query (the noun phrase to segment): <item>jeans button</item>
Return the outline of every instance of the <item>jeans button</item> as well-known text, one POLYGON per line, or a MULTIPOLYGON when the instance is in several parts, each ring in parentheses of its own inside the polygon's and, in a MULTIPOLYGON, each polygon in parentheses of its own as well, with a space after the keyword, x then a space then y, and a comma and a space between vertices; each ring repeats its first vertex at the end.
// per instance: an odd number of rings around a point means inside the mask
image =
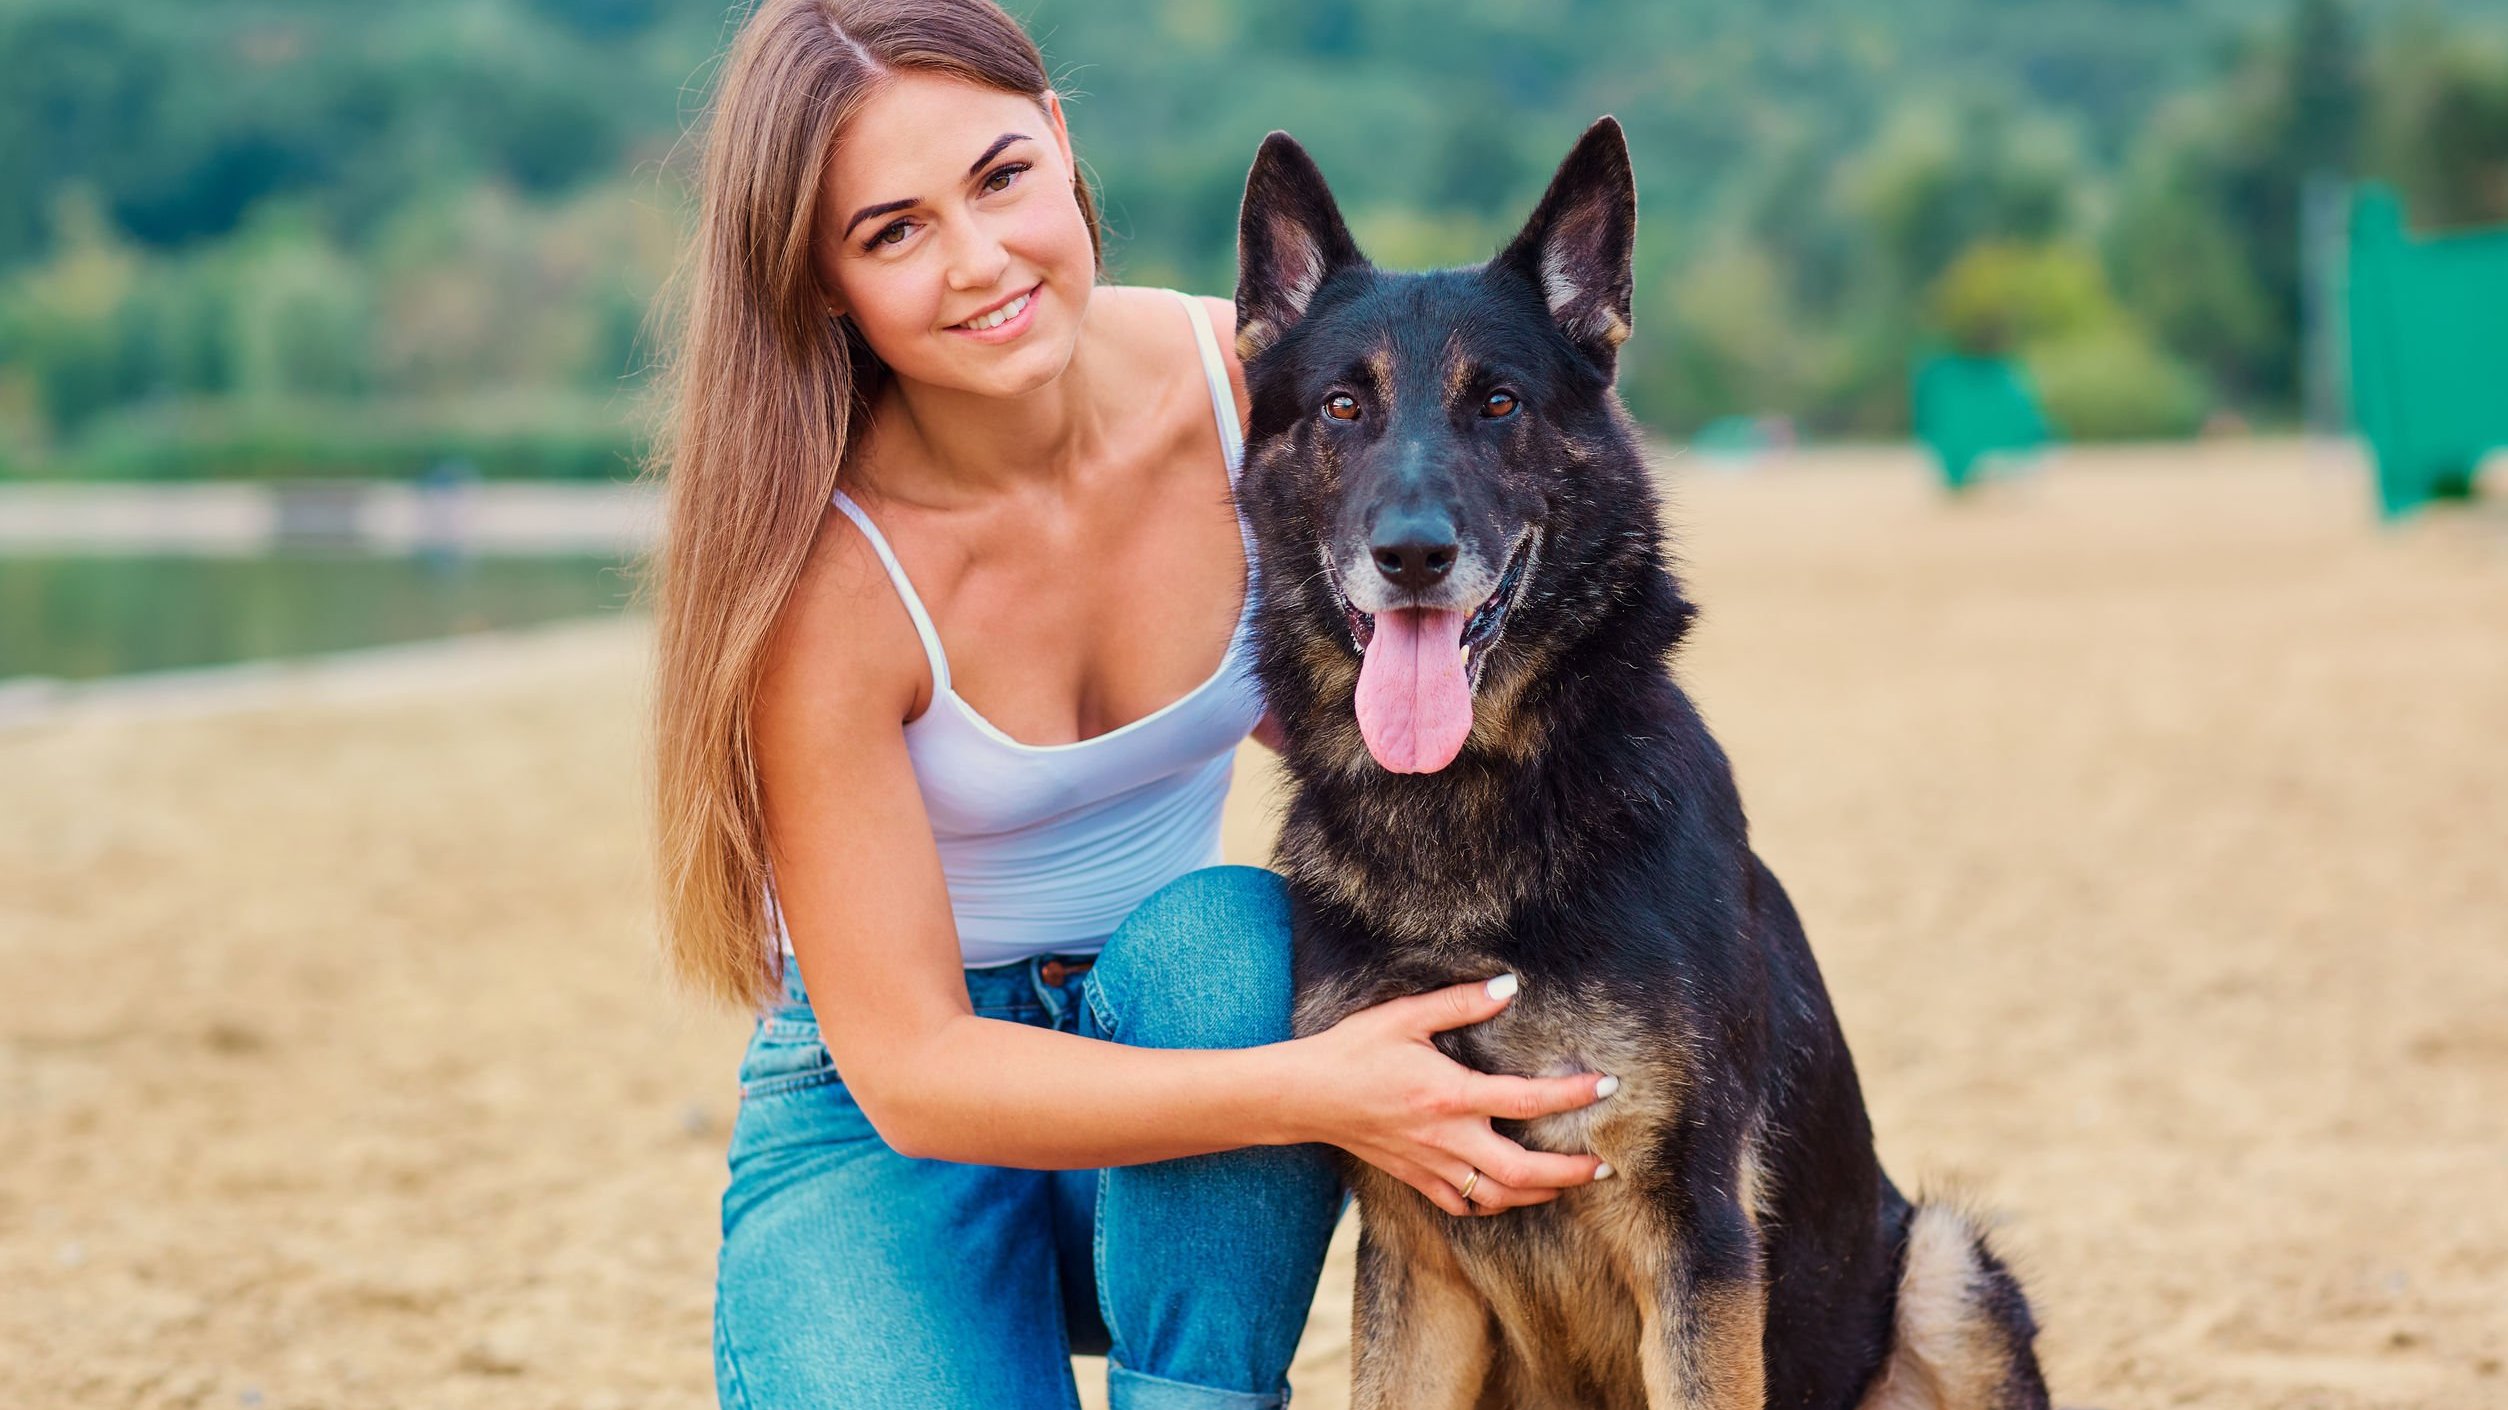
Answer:
POLYGON ((1040 966, 1039 976, 1046 985, 1059 987, 1066 979, 1066 968, 1061 960, 1048 960, 1040 966))

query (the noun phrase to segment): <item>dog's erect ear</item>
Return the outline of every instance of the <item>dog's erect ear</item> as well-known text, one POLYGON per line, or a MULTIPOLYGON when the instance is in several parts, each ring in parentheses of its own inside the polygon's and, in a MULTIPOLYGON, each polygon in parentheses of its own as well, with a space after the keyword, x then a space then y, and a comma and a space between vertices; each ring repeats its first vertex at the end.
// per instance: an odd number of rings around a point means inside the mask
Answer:
POLYGON ((1636 192, 1625 137, 1617 121, 1606 115, 1591 126, 1563 162, 1527 224, 1498 258, 1498 263, 1519 270, 1537 284, 1560 328, 1609 375, 1614 371, 1617 350, 1631 332, 1633 292, 1632 264, 1637 214, 1636 192))
POLYGON ((1350 236, 1322 174, 1305 150, 1284 131, 1267 135, 1250 170, 1240 214, 1236 339, 1240 360, 1251 360, 1302 318, 1315 292, 1335 271, 1366 263, 1350 236))

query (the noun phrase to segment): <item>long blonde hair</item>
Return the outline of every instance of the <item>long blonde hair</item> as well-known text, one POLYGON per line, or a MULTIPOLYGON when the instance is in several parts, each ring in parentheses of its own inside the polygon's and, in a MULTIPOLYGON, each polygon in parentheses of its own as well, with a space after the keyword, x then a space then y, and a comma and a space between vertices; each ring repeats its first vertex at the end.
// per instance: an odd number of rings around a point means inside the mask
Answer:
MULTIPOLYGON (((1040 52, 1015 21, 988 0, 763 0, 734 41, 705 125, 698 229, 664 305, 676 342, 663 361, 661 419, 646 474, 666 485, 667 527, 645 576, 658 636, 652 742, 663 945, 674 969, 691 986, 749 1008, 771 1002, 780 984, 780 958, 767 941, 768 849, 752 732, 752 700, 766 646, 841 475, 854 429, 886 371, 849 322, 830 317, 811 253, 824 166, 848 121, 882 80, 901 71, 934 72, 1044 102, 1051 88, 1040 52)), ((1073 185, 1094 246, 1103 251, 1094 200, 1076 173, 1073 185)))

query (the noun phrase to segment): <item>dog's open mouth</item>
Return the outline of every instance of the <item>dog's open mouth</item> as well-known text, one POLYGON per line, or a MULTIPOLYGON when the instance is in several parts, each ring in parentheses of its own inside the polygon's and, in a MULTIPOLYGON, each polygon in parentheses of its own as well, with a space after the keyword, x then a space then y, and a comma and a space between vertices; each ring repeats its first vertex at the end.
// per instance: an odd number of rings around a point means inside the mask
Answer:
POLYGON ((1337 573, 1326 572, 1362 660, 1355 704, 1362 735, 1375 761, 1392 772, 1431 773, 1451 763, 1468 737, 1472 721, 1472 696, 1488 657, 1527 581, 1538 537, 1529 527, 1519 538, 1492 594, 1474 609, 1400 608, 1373 615, 1358 610, 1341 594, 1337 573))
POLYGON ((1477 685, 1480 665, 1488 647, 1497 640, 1507 614, 1515 605, 1533 555, 1535 535, 1529 527, 1519 538, 1494 591, 1468 619, 1460 636, 1460 645, 1469 655, 1467 665, 1473 685, 1477 685))

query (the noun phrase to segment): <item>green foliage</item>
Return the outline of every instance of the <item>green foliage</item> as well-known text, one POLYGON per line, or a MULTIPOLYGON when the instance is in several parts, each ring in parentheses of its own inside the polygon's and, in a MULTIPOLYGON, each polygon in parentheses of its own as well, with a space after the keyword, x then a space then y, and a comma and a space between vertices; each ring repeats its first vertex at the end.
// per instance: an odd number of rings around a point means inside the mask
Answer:
POLYGON ((2185 435, 2199 428, 2210 400, 2200 377, 2160 349, 2116 300, 2097 255, 2079 247, 1991 243, 1973 246, 1941 277, 1928 300, 1934 331, 1959 350, 1973 355, 2017 358, 2028 370, 2049 417, 2064 435, 2096 439, 2185 435))
POLYGON ((515 401, 551 409, 595 400, 610 407, 598 420, 615 424, 639 380, 636 341, 640 319, 678 238, 674 223, 613 188, 597 188, 559 205, 528 205, 482 186, 441 207, 415 207, 391 223, 365 251, 350 251, 309 222, 273 207, 230 239, 150 260, 76 201, 66 202, 62 242, 48 258, 0 280, 0 444, 89 473, 151 477, 228 472, 251 447, 276 458, 267 475, 423 467, 434 454, 429 435, 486 466, 546 464, 554 474, 630 472, 614 452, 627 438, 614 424, 590 439, 543 409, 547 444, 512 434, 481 445, 458 419, 371 433, 366 412, 318 415, 296 435, 285 424, 303 408, 372 401, 384 420, 426 421, 417 408, 515 401), (169 464, 182 454, 201 457, 190 471, 169 464), (200 430, 200 408, 225 408, 200 430))
POLYGON ((1657 414, 1683 424, 1704 424, 1730 411, 1802 405, 1815 372, 1809 363, 1817 354, 1789 329, 1789 310, 1796 300, 1780 260, 1738 240, 1705 252, 1658 287, 1656 295, 1639 314, 1639 323, 1651 328, 1649 355, 1628 373, 1628 391, 1656 408, 1657 414))
POLYGON ((44 243, 43 215, 67 185, 89 186, 117 226, 148 246, 177 247, 234 232, 263 201, 293 199, 341 234, 354 234, 431 188, 488 180, 547 194, 619 172, 638 140, 665 139, 675 123, 679 86, 711 42, 710 11, 681 3, 672 28, 618 27, 641 10, 650 26, 660 7, 499 3, 375 8, 296 0, 208 4, 142 0, 6 0, 0 10, 0 186, 0 266, 25 257, 44 243))
POLYGON ((1980 242, 2044 242, 2076 227, 2073 205, 2085 178, 2064 132, 2050 125, 2020 126, 2020 116, 1994 104, 1974 104, 1952 110, 1918 108, 1883 133, 1876 146, 1857 162, 1850 179, 1851 200, 1892 288, 1919 289, 1980 242))
POLYGON ((2284 26, 2252 40, 2216 84, 2179 102, 2151 127, 2137 153, 2108 239, 2129 306, 2171 346, 2207 368, 2233 397, 2256 408, 2278 412, 2294 406, 2300 390, 2304 309, 2303 202, 2311 181, 2340 182, 2358 174, 2371 93, 2352 12, 2341 0, 2295 0, 2284 26))
POLYGON ((2374 139, 2381 169, 2401 190, 2417 225, 2440 229, 2508 223, 2508 40, 2494 34, 2475 39, 2424 22, 2406 29, 2386 59, 2385 99, 2376 118, 2374 139))
POLYGON ((2136 326, 2122 321, 2033 345, 2023 355, 2050 420, 2067 436, 2085 440, 2177 437, 2192 434, 2202 427, 2211 399, 2199 375, 2153 344, 2136 326))
POLYGON ((141 279, 141 263, 92 212, 72 200, 62 207, 63 245, 43 266, 21 272, 0 300, 0 375, 13 394, 8 398, 33 416, 32 441, 46 427, 73 433, 103 411, 145 389, 144 361, 155 352, 144 328, 133 331, 129 311, 141 279))
POLYGON ((128 417, 86 440, 61 467, 82 478, 122 480, 412 478, 443 461, 465 462, 486 478, 590 480, 631 476, 639 447, 618 417, 578 408, 537 408, 519 423, 473 407, 287 402, 241 412, 228 407, 179 406, 128 417))
MULTIPOLYGON (((1292 128, 1334 178, 1364 245, 1388 265, 1470 263, 1505 241, 1577 131, 1608 110, 1630 129, 1643 203, 1636 324, 1622 383, 1638 414, 1674 433, 1732 414, 1794 416, 1810 434, 1901 434, 1912 353, 1929 335, 2025 356, 2054 413, 2077 436, 2186 429, 2216 401, 2269 421, 2296 409, 2303 313, 2302 209, 2311 183, 2371 174, 2395 182, 2424 223, 2508 222, 2508 10, 2487 0, 1910 0, 1878 8, 1858 0, 1567 0, 1012 0, 1044 47, 1107 205, 1116 278, 1225 290, 1245 164, 1265 131, 1292 128)), ((741 11, 695 0, 473 0, 379 9, 324 0, 0 0, 0 418, 0 464, 50 472, 189 475, 269 456, 253 473, 400 473, 444 445, 498 467, 613 465, 625 408, 642 372, 636 331, 682 236, 682 190, 659 182, 741 11), (517 440, 476 440, 481 405, 517 440)))
POLYGON ((2107 249, 2125 304, 2160 340, 2214 371, 2227 385, 2243 389, 2264 384, 2275 351, 2290 335, 2250 247, 2256 233, 2243 228, 2215 177, 2225 160, 2211 115, 2190 104, 2163 114, 2126 173, 2107 249))
POLYGON ((1962 352, 1983 356, 2007 356, 2047 344, 2104 332, 2127 321, 2109 288, 2096 256, 2076 248, 1993 242, 1972 245, 1941 277, 1928 300, 1935 329, 1962 352))

